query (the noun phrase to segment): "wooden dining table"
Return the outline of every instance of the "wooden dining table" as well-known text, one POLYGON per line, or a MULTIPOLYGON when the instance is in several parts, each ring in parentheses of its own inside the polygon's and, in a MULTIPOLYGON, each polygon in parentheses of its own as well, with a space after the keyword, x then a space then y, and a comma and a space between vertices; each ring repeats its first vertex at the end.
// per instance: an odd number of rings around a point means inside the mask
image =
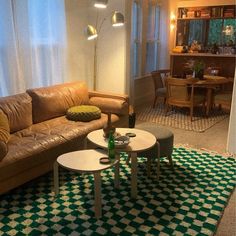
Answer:
POLYGON ((208 75, 204 75, 204 79, 200 79, 190 77, 186 79, 189 81, 189 84, 194 84, 196 88, 197 87, 204 88, 207 90, 206 97, 206 116, 208 116, 213 104, 213 90, 214 90, 218 87, 233 82, 233 78, 229 78, 218 76, 208 75))

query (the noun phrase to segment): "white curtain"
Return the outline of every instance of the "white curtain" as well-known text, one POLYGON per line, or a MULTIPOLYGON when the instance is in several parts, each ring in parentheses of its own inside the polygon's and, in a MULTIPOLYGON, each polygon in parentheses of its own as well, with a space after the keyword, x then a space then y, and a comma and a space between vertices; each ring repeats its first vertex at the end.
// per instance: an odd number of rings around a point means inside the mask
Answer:
POLYGON ((0 96, 4 96, 23 92, 28 88, 45 86, 64 82, 66 67, 65 69, 66 53, 66 24, 64 0, 8 0, 0 0, 0 87, 0 96))

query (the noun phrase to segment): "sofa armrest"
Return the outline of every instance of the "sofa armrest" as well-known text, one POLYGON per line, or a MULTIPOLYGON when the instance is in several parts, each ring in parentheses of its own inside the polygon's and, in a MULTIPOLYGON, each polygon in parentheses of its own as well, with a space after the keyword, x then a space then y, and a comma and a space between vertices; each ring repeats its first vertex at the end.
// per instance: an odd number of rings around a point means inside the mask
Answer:
POLYGON ((99 107, 101 110, 101 111, 105 113, 110 112, 120 115, 128 115, 129 113, 129 98, 127 95, 123 95, 108 93, 99 92, 93 91, 89 91, 89 103, 92 105, 99 107))

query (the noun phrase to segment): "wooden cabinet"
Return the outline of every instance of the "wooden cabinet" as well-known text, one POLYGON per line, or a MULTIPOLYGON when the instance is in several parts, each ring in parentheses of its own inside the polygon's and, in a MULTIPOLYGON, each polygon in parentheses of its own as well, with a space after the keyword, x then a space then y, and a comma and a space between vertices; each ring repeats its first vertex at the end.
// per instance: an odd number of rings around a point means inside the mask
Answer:
POLYGON ((235 6, 236 5, 225 5, 221 6, 217 6, 197 7, 186 7, 178 8, 178 19, 204 19, 209 18, 207 19, 222 18, 235 18, 236 13, 235 6))
POLYGON ((221 6, 193 7, 186 7, 178 8, 177 28, 176 35, 176 46, 186 46, 190 47, 194 41, 201 45, 201 52, 205 52, 210 51, 213 46, 214 45, 226 47, 227 46, 236 48, 236 12, 235 5, 223 5, 221 6))
POLYGON ((198 60, 199 61, 203 61, 204 64, 206 69, 209 67, 215 67, 219 68, 219 75, 221 76, 234 78, 236 58, 235 55, 229 55, 231 54, 226 55, 220 54, 217 55, 208 53, 171 53, 170 55, 171 67, 171 75, 179 77, 183 77, 185 64, 192 60, 194 61, 198 60))

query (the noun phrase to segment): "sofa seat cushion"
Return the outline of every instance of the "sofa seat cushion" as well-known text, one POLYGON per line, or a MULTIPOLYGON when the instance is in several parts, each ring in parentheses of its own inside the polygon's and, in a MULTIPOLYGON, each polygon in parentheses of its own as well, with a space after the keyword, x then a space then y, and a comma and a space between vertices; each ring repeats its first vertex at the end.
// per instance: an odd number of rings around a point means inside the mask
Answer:
MULTIPOLYGON (((79 136, 84 136, 85 138, 87 134, 92 131, 98 129, 103 128, 103 127, 107 122, 107 115, 102 113, 101 114, 101 118, 87 122, 78 121, 74 121, 68 120, 65 116, 59 117, 46 121, 39 123, 41 124, 36 124, 32 126, 32 131, 37 133, 41 133, 51 135, 58 135, 60 136, 67 141, 69 141, 75 139, 79 136)), ((116 115, 112 114, 111 118, 112 122, 117 122, 120 118, 116 115)))
POLYGON ((83 121, 85 122, 93 120, 98 119, 101 117, 101 111, 98 107, 89 105, 83 105, 79 106, 74 106, 68 109, 66 115, 67 119, 75 121, 83 121))
MULTIPOLYGON (((88 122, 77 122, 68 120, 65 116, 59 117, 36 124, 35 124, 28 128, 17 132, 11 135, 11 137, 8 143, 9 151, 2 161, 0 161, 0 181, 9 178, 34 166, 36 166, 46 162, 53 158, 56 159, 57 156, 61 154, 75 149, 75 142, 78 142, 78 147, 83 146, 83 141, 87 134, 93 130, 102 128, 107 122, 107 114, 101 114, 101 118, 99 119, 88 122), (69 144, 73 142, 73 146, 69 144)), ((115 122, 119 120, 118 115, 112 115, 112 122, 115 122)))
POLYGON ((23 130, 12 134, 10 139, 8 143, 8 152, 7 154, 0 163, 0 181, 9 177, 16 175, 21 172, 26 170, 33 166, 39 165, 40 163, 45 162, 46 155, 44 156, 46 151, 51 149, 63 143, 64 142, 63 138, 57 135, 50 135, 39 133, 35 133, 28 129, 23 130))

